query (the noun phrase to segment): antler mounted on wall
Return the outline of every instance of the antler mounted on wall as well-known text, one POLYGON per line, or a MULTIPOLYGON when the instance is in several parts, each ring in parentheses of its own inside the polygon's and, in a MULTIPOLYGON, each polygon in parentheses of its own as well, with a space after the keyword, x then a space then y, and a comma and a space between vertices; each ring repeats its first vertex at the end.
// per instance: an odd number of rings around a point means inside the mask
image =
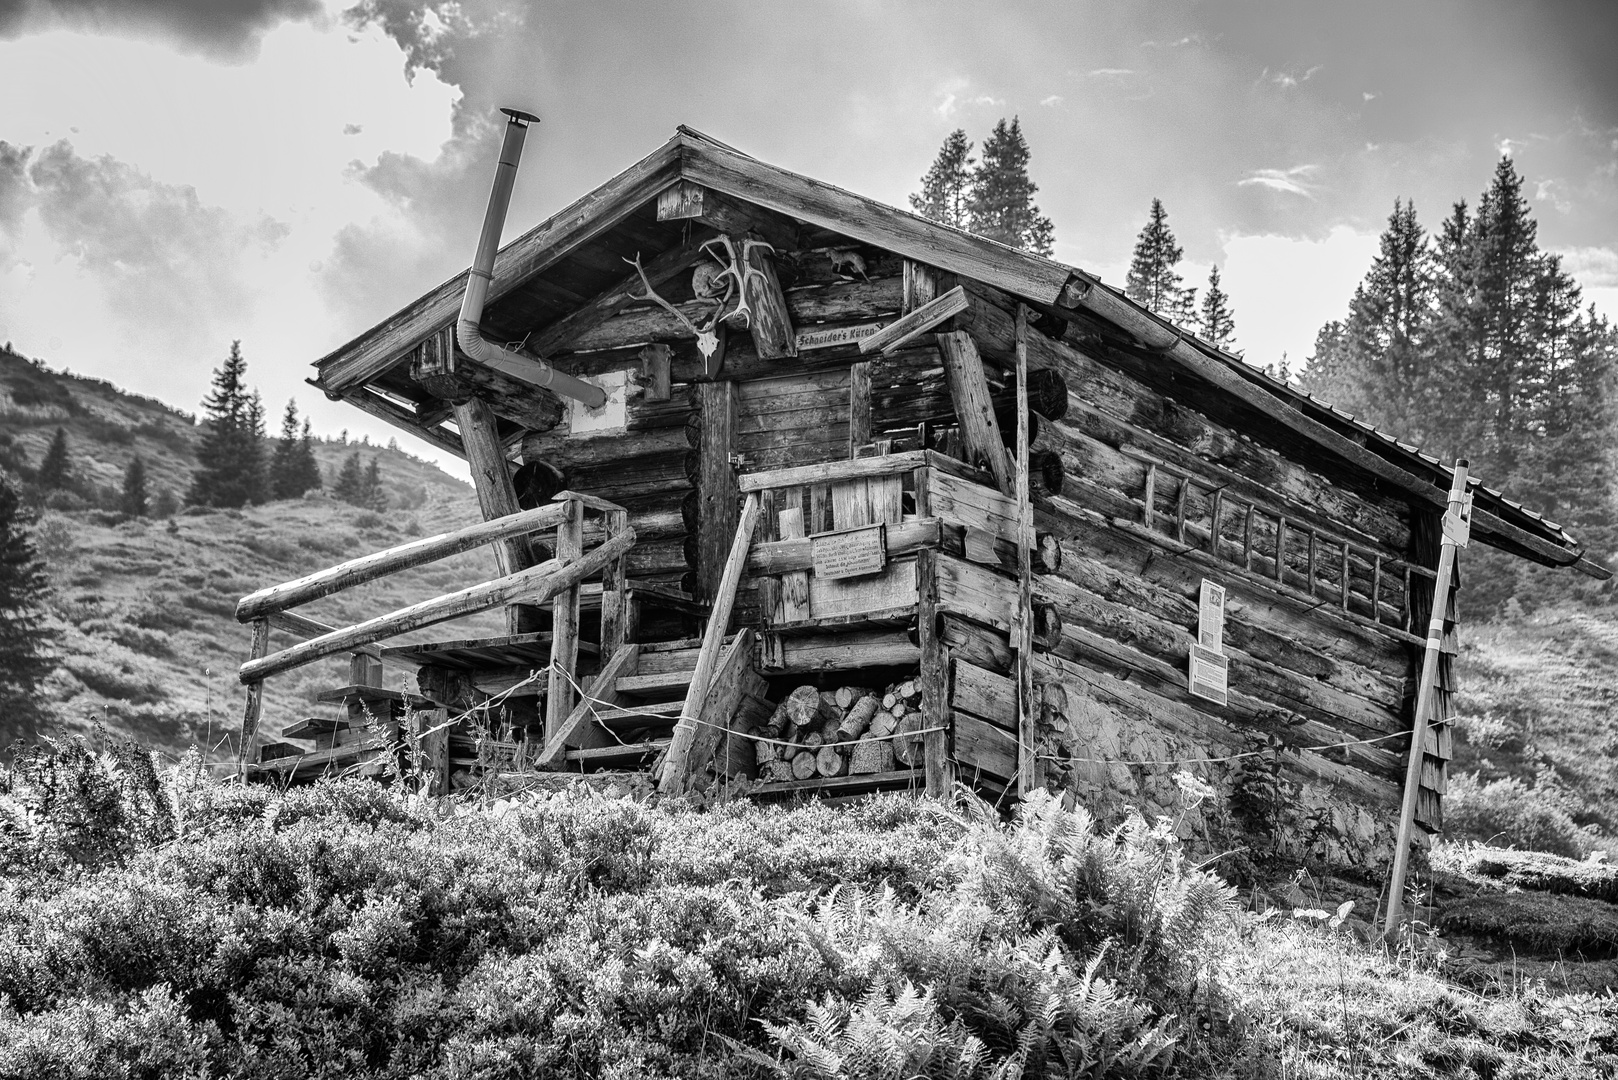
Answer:
MULTIPOLYGON (((633 299, 654 302, 668 311, 695 336, 710 374, 714 373, 713 357, 719 347, 719 331, 722 325, 734 325, 758 333, 758 317, 753 306, 759 298, 778 297, 779 287, 753 257, 756 252, 775 252, 775 247, 766 241, 741 239, 739 254, 736 240, 722 234, 703 243, 699 250, 711 258, 713 263, 701 262, 693 269, 692 290, 697 299, 713 299, 717 306, 704 324, 695 323, 674 305, 657 294, 641 264, 639 255, 625 261, 636 268, 646 291, 633 299), (758 282, 753 299, 749 297, 749 282, 758 282), (727 311, 733 297, 736 305, 727 311)), ((779 321, 784 320, 784 304, 777 304, 781 309, 779 321)))

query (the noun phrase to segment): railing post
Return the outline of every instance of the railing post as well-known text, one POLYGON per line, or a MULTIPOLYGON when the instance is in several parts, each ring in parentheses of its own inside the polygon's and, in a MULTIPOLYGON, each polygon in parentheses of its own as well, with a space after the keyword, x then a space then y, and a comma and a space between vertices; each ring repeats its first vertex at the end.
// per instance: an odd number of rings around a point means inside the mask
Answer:
MULTIPOLYGON (((237 756, 238 772, 244 774, 246 766, 250 761, 256 741, 263 700, 263 680, 257 680, 247 684, 242 725, 237 756)), ((268 653, 270 625, 268 617, 261 617, 253 620, 252 629, 251 659, 260 659, 268 653)))
MULTIPOLYGON (((553 603, 551 655, 547 693, 545 730, 547 739, 559 730, 573 709, 575 701, 574 681, 577 664, 579 617, 579 585, 575 582, 555 596, 553 603)), ((583 503, 575 497, 566 500, 567 514, 556 530, 555 558, 564 566, 579 559, 583 553, 583 503)))
MULTIPOLYGON (((605 664, 630 637, 627 605, 626 570, 627 558, 620 557, 609 564, 603 573, 600 636, 601 661, 605 664)), ((609 540, 628 528, 628 513, 624 510, 610 510, 604 514, 605 537, 609 540)))

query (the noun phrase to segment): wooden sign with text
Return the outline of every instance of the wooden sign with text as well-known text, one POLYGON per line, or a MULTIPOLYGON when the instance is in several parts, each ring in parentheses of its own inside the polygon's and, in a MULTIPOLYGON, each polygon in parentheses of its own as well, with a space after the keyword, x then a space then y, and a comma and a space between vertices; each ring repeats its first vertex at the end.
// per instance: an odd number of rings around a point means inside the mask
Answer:
POLYGON ((810 350, 857 343, 881 329, 882 324, 875 322, 850 326, 804 329, 797 332, 795 338, 796 346, 799 352, 810 350))
POLYGON ((813 573, 820 580, 834 580, 864 576, 882 571, 887 564, 886 531, 885 525, 880 524, 841 532, 821 534, 811 537, 811 552, 813 573))

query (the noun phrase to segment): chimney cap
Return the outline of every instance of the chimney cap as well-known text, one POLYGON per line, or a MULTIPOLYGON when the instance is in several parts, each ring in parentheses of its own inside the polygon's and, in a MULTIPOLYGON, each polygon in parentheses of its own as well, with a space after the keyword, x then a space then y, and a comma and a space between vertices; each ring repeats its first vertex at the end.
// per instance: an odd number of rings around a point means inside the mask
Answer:
POLYGON ((541 121, 539 117, 529 113, 514 109, 503 107, 499 110, 509 117, 511 122, 518 123, 537 123, 541 121))

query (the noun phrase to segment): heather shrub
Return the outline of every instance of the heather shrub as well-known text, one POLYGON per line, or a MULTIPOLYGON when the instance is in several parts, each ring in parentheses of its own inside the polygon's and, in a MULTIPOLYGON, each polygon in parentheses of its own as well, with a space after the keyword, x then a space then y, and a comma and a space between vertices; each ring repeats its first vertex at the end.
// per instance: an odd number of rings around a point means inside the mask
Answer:
POLYGON ((1543 778, 1531 787, 1513 776, 1483 783, 1473 774, 1460 774, 1450 779, 1444 802, 1445 833, 1452 838, 1473 840, 1490 845, 1509 846, 1580 858, 1589 850, 1593 836, 1574 821, 1567 799, 1543 778))

